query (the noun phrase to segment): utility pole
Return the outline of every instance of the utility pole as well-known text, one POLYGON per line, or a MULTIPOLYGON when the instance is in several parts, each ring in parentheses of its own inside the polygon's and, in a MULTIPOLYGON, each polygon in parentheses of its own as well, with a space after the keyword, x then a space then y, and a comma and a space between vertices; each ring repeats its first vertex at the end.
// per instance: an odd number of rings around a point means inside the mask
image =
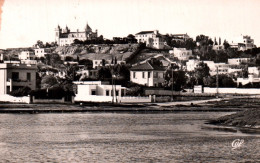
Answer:
POLYGON ((173 68, 171 69, 172 71, 172 75, 171 73, 172 77, 172 85, 171 89, 172 95, 171 101, 173 101, 173 68))
POLYGON ((216 88, 217 86, 216 93, 216 98, 218 98, 219 90, 218 89, 219 85, 218 74, 218 67, 217 65, 217 69, 216 80, 216 88))

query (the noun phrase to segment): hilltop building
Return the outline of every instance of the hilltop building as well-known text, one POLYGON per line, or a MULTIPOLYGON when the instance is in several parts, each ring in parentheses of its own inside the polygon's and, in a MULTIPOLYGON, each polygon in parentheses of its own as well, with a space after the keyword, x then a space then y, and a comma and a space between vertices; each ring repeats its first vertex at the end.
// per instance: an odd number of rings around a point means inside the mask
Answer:
POLYGON ((36 88, 36 73, 37 67, 34 63, 34 65, 21 64, 15 63, 17 64, 11 63, 1 63, 0 66, 0 77, 1 75, 0 82, 0 94, 7 94, 14 90, 27 86, 28 87, 32 89, 30 90, 35 90, 36 88))
POLYGON ((240 36, 230 43, 230 47, 233 48, 237 49, 241 51, 245 51, 246 50, 255 48, 254 41, 254 39, 251 39, 251 37, 247 35, 246 36, 242 36, 242 35, 240 36))
POLYGON ((59 46, 63 46, 68 45, 74 42, 75 39, 83 41, 88 40, 92 40, 97 39, 98 35, 97 29, 94 33, 92 30, 88 24, 89 23, 87 23, 84 31, 79 32, 78 28, 76 32, 71 32, 69 28, 66 26, 63 30, 58 24, 58 26, 55 30, 55 40, 59 46))
POLYGON ((136 34, 135 36, 137 40, 138 43, 145 43, 147 47, 158 49, 164 49, 165 47, 165 41, 162 36, 159 32, 160 31, 156 30, 154 31, 142 31, 136 34))
POLYGON ((173 34, 169 35, 172 37, 172 40, 177 41, 182 41, 182 42, 187 40, 190 39, 189 35, 186 34, 188 33, 184 34, 173 34))

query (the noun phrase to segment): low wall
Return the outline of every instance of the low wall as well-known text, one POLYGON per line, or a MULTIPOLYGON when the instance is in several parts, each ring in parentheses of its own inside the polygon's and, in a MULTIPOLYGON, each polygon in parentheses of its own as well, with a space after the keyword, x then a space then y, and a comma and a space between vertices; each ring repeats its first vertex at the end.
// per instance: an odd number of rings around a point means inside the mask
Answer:
POLYGON ((96 103, 101 102, 112 102, 113 99, 112 96, 100 96, 96 95, 82 96, 76 95, 74 99, 75 102, 98 102, 96 103))
MULTIPOLYGON (((94 95, 86 96, 82 96, 76 95, 74 99, 75 102, 88 102, 103 103, 101 102, 109 103, 113 101, 113 97, 111 96, 102 96, 94 95)), ((117 97, 117 101, 120 103, 146 103, 151 102, 151 96, 149 97, 136 97, 128 96, 125 96, 121 97, 117 97)), ((116 102, 116 98, 114 98, 114 102, 116 102)))
POLYGON ((29 96, 17 97, 12 96, 8 94, 3 94, 5 95, 0 95, 0 102, 4 102, 17 103, 25 103, 29 104, 30 102, 30 98, 29 96))
MULTIPOLYGON (((249 94, 254 95, 258 94, 259 96, 260 92, 260 89, 256 88, 218 88, 218 93, 221 94, 249 94)), ((204 93, 211 93, 216 94, 217 92, 217 88, 204 87, 204 93)))
POLYGON ((186 92, 182 92, 167 90, 145 90, 145 95, 152 95, 167 96, 172 96, 170 95, 177 96, 191 96, 195 97, 208 96, 215 96, 215 93, 196 93, 186 92))
POLYGON ((129 96, 123 96, 122 98, 121 96, 120 102, 123 103, 148 103, 152 102, 152 100, 151 96, 143 97, 129 96))
POLYGON ((48 103, 46 104, 53 103, 66 103, 64 99, 64 97, 61 99, 35 99, 34 95, 32 98, 32 103, 48 103))

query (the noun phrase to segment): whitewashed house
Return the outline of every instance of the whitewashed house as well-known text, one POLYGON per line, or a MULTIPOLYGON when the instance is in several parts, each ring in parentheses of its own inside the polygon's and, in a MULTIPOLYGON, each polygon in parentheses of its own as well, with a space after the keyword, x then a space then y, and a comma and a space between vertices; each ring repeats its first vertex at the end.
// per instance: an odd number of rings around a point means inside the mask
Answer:
POLYGON ((30 51, 23 51, 19 53, 18 56, 19 60, 31 60, 35 59, 35 55, 34 52, 30 51))
POLYGON ((248 75, 248 78, 237 78, 237 83, 238 87, 241 83, 241 85, 245 85, 251 83, 260 83, 260 78, 256 78, 252 75, 248 75))
POLYGON ((192 58, 192 50, 188 50, 185 48, 173 48, 173 50, 170 50, 169 53, 175 55, 173 56, 179 59, 177 60, 184 60, 186 61, 190 59, 191 56, 192 58))
POLYGON ((201 61, 199 60, 191 59, 187 61, 186 64, 186 70, 189 71, 194 71, 196 67, 201 61))
POLYGON ((38 49, 34 49, 35 56, 39 58, 41 57, 45 57, 45 54, 51 53, 51 49, 47 48, 36 48, 38 49))
POLYGON ((166 68, 158 66, 150 64, 151 63, 147 62, 142 64, 134 66, 130 69, 130 81, 141 85, 152 86, 161 86, 164 82, 165 81, 164 78, 166 68))

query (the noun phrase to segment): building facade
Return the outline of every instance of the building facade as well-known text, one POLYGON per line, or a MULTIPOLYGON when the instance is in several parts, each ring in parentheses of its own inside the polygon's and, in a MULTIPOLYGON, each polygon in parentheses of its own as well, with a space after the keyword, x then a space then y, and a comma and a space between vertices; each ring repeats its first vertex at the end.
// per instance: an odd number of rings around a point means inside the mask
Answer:
POLYGON ((97 29, 94 33, 88 24, 87 23, 84 31, 79 31, 78 28, 76 32, 71 32, 69 28, 66 25, 65 29, 60 28, 59 24, 58 26, 55 30, 55 40, 59 46, 63 46, 72 44, 73 43, 75 39, 83 41, 88 40, 92 40, 97 39, 98 35, 97 29))
POLYGON ((146 63, 138 65, 135 66, 130 69, 130 81, 141 85, 145 85, 150 87, 154 87, 161 86, 164 82, 165 68, 157 66, 152 65, 148 62, 146 62, 146 63))
POLYGON ((41 57, 45 57, 45 54, 51 53, 51 49, 47 48, 36 48, 38 49, 34 49, 35 55, 36 57, 40 58, 41 57))
POLYGON ((240 36, 230 43, 230 47, 233 48, 237 49, 241 51, 245 51, 246 50, 255 48, 254 41, 254 39, 250 38, 252 37, 247 35, 245 36, 242 35, 240 36))
POLYGON ((37 66, 35 65, 20 64, 6 63, 1 63, 0 66, 0 77, 1 75, 0 82, 0 94, 7 94, 14 90, 16 90, 23 87, 28 87, 32 90, 35 90, 36 88, 36 74, 37 66))
POLYGON ((21 60, 31 60, 35 59, 35 55, 34 52, 30 51, 22 51, 22 52, 18 54, 18 58, 21 60))
POLYGON ((156 31, 142 31, 136 34, 135 37, 136 38, 138 43, 145 43, 147 47, 158 49, 164 49, 165 47, 165 41, 162 37, 158 30, 154 30, 156 31))
POLYGON ((169 51, 169 53, 175 55, 173 56, 179 59, 177 60, 187 60, 185 61, 189 60, 190 57, 192 57, 192 50, 188 50, 185 48, 174 48, 174 49, 169 51))

